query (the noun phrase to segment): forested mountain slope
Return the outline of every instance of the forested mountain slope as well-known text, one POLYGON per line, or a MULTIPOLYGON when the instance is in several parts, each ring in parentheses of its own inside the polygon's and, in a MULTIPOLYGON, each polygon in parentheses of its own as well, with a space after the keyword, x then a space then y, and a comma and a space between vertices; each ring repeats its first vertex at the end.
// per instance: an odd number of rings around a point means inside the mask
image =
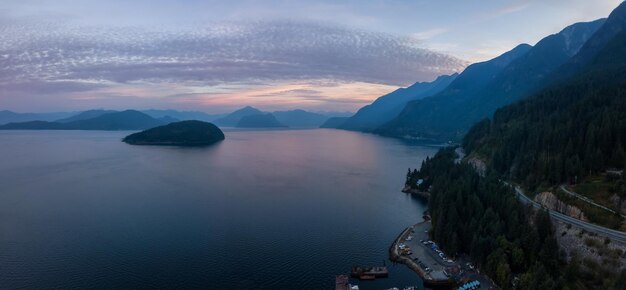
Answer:
POLYGON ((591 22, 574 24, 553 35, 548 36, 543 39, 525 53, 514 59, 498 72, 489 82, 470 92, 463 98, 459 98, 442 103, 442 98, 435 100, 428 99, 409 103, 397 118, 379 129, 381 134, 400 136, 408 135, 439 139, 460 139, 474 123, 493 114, 497 108, 514 102, 540 89, 552 80, 552 73, 558 68, 572 58, 586 42, 603 24, 605 20, 601 19, 591 22))
POLYGON ((362 108, 353 116, 349 118, 337 128, 350 130, 365 131, 370 131, 380 126, 389 121, 398 115, 409 101, 421 99, 435 95, 445 89, 449 84, 455 80, 458 74, 440 76, 432 82, 418 82, 406 88, 401 88, 394 91, 375 100, 373 103, 362 108))
POLYGON ((534 186, 544 183, 553 184, 569 181, 610 168, 624 168, 626 161, 624 151, 626 144, 626 30, 618 34, 576 75, 525 100, 498 110, 493 117, 493 121, 485 120, 475 125, 464 138, 463 145, 469 154, 476 153, 487 158, 493 168, 515 180, 534 186))

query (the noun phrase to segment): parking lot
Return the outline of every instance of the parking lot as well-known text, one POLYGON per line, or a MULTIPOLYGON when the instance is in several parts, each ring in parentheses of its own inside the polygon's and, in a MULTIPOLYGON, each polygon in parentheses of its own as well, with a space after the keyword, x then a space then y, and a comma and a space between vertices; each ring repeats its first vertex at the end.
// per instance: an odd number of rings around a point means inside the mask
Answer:
POLYGON ((428 235, 428 231, 431 227, 431 222, 424 222, 414 225, 409 231, 407 235, 400 239, 398 246, 399 249, 404 249, 405 256, 409 258, 427 273, 426 279, 437 281, 438 280, 447 280, 451 278, 460 283, 479 281, 479 286, 474 288, 493 289, 493 284, 486 276, 480 275, 471 263, 466 258, 453 261, 438 249, 437 244, 431 241, 428 235), (452 271, 456 268, 456 272, 452 271))
POLYGON ((426 245, 420 242, 420 240, 425 241, 429 240, 427 231, 431 226, 430 222, 426 222, 414 226, 409 235, 406 239, 402 240, 402 243, 410 249, 411 254, 407 255, 424 270, 428 273, 433 280, 445 280, 449 278, 445 273, 446 268, 455 265, 455 263, 446 262, 439 256, 437 252, 430 248, 431 245, 426 245))

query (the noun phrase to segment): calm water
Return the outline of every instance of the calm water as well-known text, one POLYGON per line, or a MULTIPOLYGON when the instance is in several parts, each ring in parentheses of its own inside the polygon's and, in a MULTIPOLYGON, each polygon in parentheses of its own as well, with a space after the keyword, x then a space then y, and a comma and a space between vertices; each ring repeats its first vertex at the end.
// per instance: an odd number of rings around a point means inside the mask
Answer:
MULTIPOLYGON (((407 167, 417 167, 426 156, 434 154, 436 148, 405 144, 399 141, 366 134, 334 130, 311 130, 257 131, 227 131, 225 141, 211 148, 188 148, 129 146, 119 140, 129 132, 54 131, 0 131, 0 288, 87 288, 334 289, 334 275, 349 271, 352 264, 383 264, 391 241, 408 225, 420 220, 425 203, 399 192, 407 167)), ((362 289, 382 289, 386 287, 421 284, 416 275, 403 266, 391 266, 390 279, 358 283, 362 289)))

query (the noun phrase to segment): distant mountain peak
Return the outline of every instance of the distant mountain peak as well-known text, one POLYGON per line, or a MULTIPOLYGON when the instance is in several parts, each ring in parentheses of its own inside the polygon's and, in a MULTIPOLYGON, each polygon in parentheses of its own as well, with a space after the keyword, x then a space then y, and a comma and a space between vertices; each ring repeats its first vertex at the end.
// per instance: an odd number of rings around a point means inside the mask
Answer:
POLYGON ((608 18, 622 18, 625 22, 626 20, 626 1, 621 1, 623 2, 610 13, 608 18))
POLYGON ((533 48, 533 46, 529 44, 523 43, 518 45, 512 49, 487 62, 490 62, 498 66, 504 67, 511 63, 514 60, 525 54, 533 48))
POLYGON ((397 136, 415 136, 437 138, 448 140, 460 137, 472 123, 490 115, 499 107, 516 101, 541 88, 551 80, 555 70, 572 59, 573 55, 591 38, 597 34, 604 20, 599 20, 574 24, 564 29, 559 33, 545 37, 534 46, 527 44, 521 44, 494 59, 470 65, 441 93, 432 97, 409 102, 402 112, 393 120, 374 131, 382 134, 397 136))
POLYGON ((442 79, 453 78, 457 77, 460 74, 457 72, 454 73, 449 75, 441 75, 437 77, 434 81, 435 82, 441 81, 442 79))
POLYGON ((580 49, 578 53, 572 58, 567 67, 560 71, 564 73, 564 74, 569 75, 581 68, 594 59, 597 54, 604 48, 606 44, 622 31, 626 30, 626 2, 622 2, 618 7, 613 10, 603 24, 588 40, 580 49))
POLYGON ((252 110, 261 111, 259 110, 258 109, 248 105, 249 106, 246 106, 239 110, 252 110))
POLYGON ((370 131, 390 120, 399 114, 408 102, 432 96, 444 90, 449 84, 455 80, 458 74, 456 73, 451 75, 443 75, 430 82, 418 82, 406 88, 400 88, 390 93, 378 98, 372 103, 358 110, 358 112, 349 118, 340 122, 339 119, 335 119, 331 122, 324 124, 325 128, 335 124, 342 129, 362 131, 370 131))
POLYGON ((55 122, 63 123, 67 123, 80 120, 84 120, 93 118, 98 117, 105 114, 117 112, 119 111, 110 110, 98 109, 92 109, 90 110, 83 111, 79 113, 66 118, 56 120, 55 122))
POLYGON ((241 119, 246 116, 253 115, 263 114, 263 112, 253 107, 249 106, 246 106, 233 112, 224 117, 214 120, 214 124, 221 126, 236 126, 241 119))
POLYGON ((287 126, 279 122, 273 114, 269 113, 263 113, 259 114, 248 115, 241 118, 236 125, 236 127, 245 128, 268 128, 287 127, 287 126))
POLYGON ((599 27, 605 23, 606 18, 602 18, 593 21, 585 22, 579 22, 571 25, 565 28, 557 34, 564 38, 563 39, 566 53, 571 57, 575 55, 590 37, 596 32, 599 27))
POLYGON ((251 106, 246 106, 233 112, 232 114, 239 113, 262 113, 262 111, 258 109, 251 106))

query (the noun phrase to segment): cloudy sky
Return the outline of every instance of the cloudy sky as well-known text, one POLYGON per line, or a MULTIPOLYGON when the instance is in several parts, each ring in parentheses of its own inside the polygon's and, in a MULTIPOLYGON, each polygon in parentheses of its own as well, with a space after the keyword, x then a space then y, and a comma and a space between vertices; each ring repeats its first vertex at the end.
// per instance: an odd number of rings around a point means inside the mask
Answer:
POLYGON ((572 23, 606 17, 622 0, 528 0, 524 1, 484 0, 453 1, 449 0, 224 0, 220 1, 202 0, 109 0, 105 1, 69 0, 0 0, 0 109, 35 112, 77 110, 94 108, 125 109, 167 108, 205 111, 215 113, 229 111, 249 104, 265 110, 302 108, 314 111, 353 111, 381 95, 418 81, 429 81, 440 75, 461 71, 469 63, 489 59, 522 43, 532 44, 572 23))

